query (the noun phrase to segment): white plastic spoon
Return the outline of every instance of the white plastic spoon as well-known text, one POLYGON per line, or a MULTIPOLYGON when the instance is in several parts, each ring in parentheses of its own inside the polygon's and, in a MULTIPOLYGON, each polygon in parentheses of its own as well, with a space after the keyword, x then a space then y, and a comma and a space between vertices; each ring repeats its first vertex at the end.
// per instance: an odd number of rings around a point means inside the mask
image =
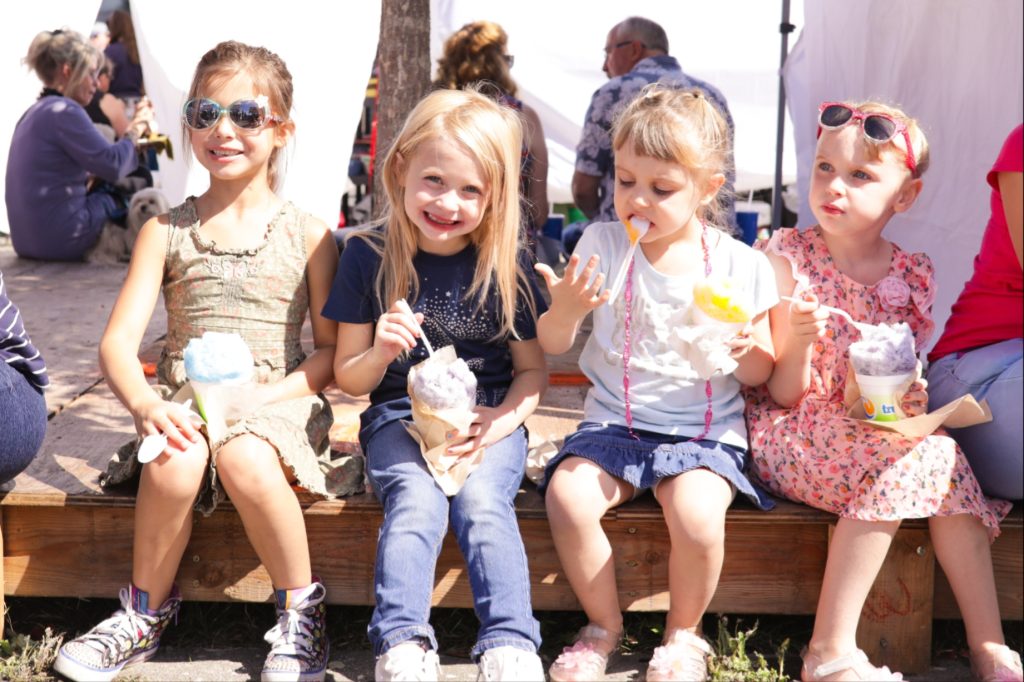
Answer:
MULTIPOLYGON (((167 445, 168 437, 163 433, 149 435, 145 437, 140 445, 137 456, 138 461, 143 464, 147 463, 153 460, 163 452, 167 445)), ((188 399, 183 403, 183 407, 188 410, 192 403, 192 399, 188 399)))
POLYGON ((647 232, 650 226, 650 222, 642 218, 635 218, 631 221, 627 220, 624 224, 630 244, 623 261, 615 278, 612 285, 609 289, 611 294, 607 302, 610 304, 616 299, 624 282, 629 266, 640 240, 647 232))
MULTIPOLYGON (((420 338, 423 342, 430 356, 434 355, 434 350, 421 326, 417 322, 417 328, 420 334, 420 338)), ((412 316, 415 321, 415 316, 413 311, 405 299, 401 298, 396 301, 396 303, 401 310, 411 316, 412 316)))
MULTIPOLYGON (((859 322, 853 319, 849 313, 842 309, 822 304, 818 306, 831 314, 835 314, 844 318, 849 322, 863 335, 867 334, 876 328, 876 325, 859 322)), ((795 303, 803 302, 802 300, 789 296, 780 296, 780 299, 795 303)))

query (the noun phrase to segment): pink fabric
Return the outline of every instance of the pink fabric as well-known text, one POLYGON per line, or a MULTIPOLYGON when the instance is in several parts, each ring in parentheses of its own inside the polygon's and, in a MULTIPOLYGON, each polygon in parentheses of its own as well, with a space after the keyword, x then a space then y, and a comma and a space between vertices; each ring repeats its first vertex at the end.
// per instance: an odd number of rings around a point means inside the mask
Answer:
MULTIPOLYGON (((753 475, 773 493, 845 517, 871 521, 967 514, 980 518, 992 537, 998 534, 999 521, 1009 511, 1010 503, 985 498, 961 450, 949 436, 934 434, 922 439, 912 439, 845 417, 844 393, 848 376, 848 346, 860 336, 843 318, 831 317, 826 335, 813 348, 810 388, 798 404, 788 410, 775 403, 764 386, 745 390, 753 475)), ((802 232, 786 228, 775 233, 766 248, 791 262, 797 284, 792 295, 799 297, 806 289, 814 292, 821 303, 845 309, 857 320, 874 324, 907 321, 920 348, 934 329, 930 313, 934 284, 931 262, 925 254, 910 254, 895 246, 888 276, 874 285, 862 285, 838 271, 816 227, 802 232), (893 277, 907 284, 910 294, 903 307, 893 308, 896 298, 886 294, 901 287, 885 282, 893 277)))
POLYGON ((1014 252, 999 191, 997 175, 1001 172, 1022 172, 1024 165, 1024 126, 1018 126, 1008 135, 1000 154, 986 178, 991 188, 991 216, 984 234, 980 250, 974 261, 974 272, 954 305, 942 336, 928 357, 932 362, 951 353, 969 350, 1020 337, 1024 328, 1024 275, 1014 252))

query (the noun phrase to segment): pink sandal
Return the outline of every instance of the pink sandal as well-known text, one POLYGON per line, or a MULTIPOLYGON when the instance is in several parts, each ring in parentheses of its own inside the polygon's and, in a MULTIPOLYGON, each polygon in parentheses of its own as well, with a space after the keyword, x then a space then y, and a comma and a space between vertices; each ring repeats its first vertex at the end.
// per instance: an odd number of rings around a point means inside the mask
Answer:
POLYGON ((566 647, 550 667, 548 673, 551 682, 570 682, 599 680, 604 677, 609 659, 617 650, 623 633, 613 633, 594 624, 588 624, 580 630, 572 647, 566 647))
POLYGON ((666 682, 676 680, 690 680, 701 682, 707 679, 707 659, 713 652, 711 646, 702 638, 685 629, 678 629, 670 633, 665 644, 656 648, 651 659, 646 676, 647 682, 666 682))
POLYGON ((856 679, 882 682, 904 680, 901 673, 891 671, 885 666, 879 668, 872 665, 867 656, 862 650, 856 649, 851 653, 823 663, 819 657, 811 654, 805 649, 802 654, 803 664, 801 675, 802 682, 823 682, 826 677, 842 672, 849 671, 857 676, 856 679))
POLYGON ((972 678, 984 682, 1022 682, 1024 675, 1020 654, 1004 645, 993 651, 970 656, 972 678))

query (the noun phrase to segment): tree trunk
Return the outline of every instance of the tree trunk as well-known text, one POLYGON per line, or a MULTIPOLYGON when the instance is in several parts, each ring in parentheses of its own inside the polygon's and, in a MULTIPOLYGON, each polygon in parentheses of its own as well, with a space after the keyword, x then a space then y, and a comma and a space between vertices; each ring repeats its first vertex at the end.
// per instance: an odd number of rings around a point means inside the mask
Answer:
MULTIPOLYGON (((430 0, 382 0, 378 60, 379 68, 375 170, 375 175, 407 115, 415 105, 429 91, 431 70, 430 57, 430 0)), ((384 202, 383 183, 375 180, 373 184, 373 216, 379 217, 384 202)))

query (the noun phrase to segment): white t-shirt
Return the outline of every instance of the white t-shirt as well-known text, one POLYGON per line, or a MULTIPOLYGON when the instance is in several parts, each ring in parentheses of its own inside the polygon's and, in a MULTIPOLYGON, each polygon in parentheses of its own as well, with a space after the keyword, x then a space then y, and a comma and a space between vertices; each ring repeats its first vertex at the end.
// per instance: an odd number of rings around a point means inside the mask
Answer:
MULTIPOLYGON (((670 343, 671 331, 686 320, 693 301, 694 277, 668 276, 657 272, 645 257, 641 247, 635 250, 631 325, 630 394, 633 428, 659 433, 693 437, 703 432, 707 402, 704 383, 692 366, 670 343)), ((580 370, 594 383, 585 400, 584 420, 625 426, 625 393, 623 387, 623 366, 625 295, 623 286, 616 300, 593 311, 593 330, 579 359, 580 370)), ((715 229, 708 229, 712 276, 730 276, 751 298, 757 315, 779 302, 773 268, 765 255, 715 229)), ((743 401, 739 382, 731 375, 716 374, 712 379, 712 428, 705 438, 747 448, 743 401)), ((584 265, 594 253, 600 257, 598 268, 608 283, 615 277, 630 245, 622 222, 594 223, 585 229, 575 251, 584 265)))

